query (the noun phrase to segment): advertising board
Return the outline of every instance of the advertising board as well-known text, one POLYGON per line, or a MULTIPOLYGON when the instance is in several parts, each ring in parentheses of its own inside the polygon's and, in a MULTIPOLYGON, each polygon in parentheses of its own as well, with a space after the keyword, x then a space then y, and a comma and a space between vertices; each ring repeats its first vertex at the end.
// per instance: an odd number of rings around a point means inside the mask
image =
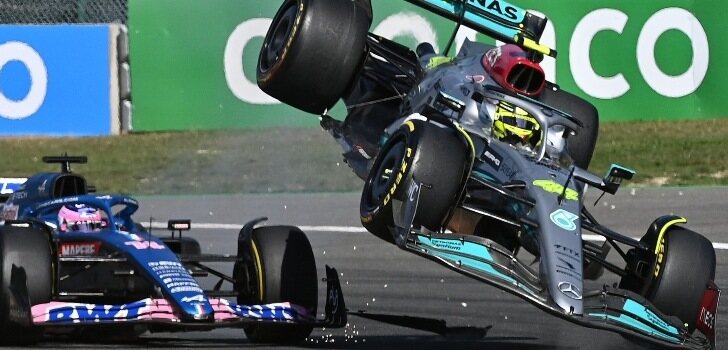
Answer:
POLYGON ((108 135, 112 133, 112 97, 110 55, 110 28, 104 25, 0 25, 0 135, 5 136, 21 135, 76 136, 108 135))
MULTIPOLYGON (((547 15, 550 20, 541 42, 558 50, 557 60, 547 58, 543 63, 548 79, 596 104, 603 121, 656 119, 669 120, 724 117, 725 101, 718 94, 727 88, 724 78, 727 68, 719 63, 728 59, 728 50, 721 42, 727 26, 718 16, 722 9, 728 9, 728 4, 717 0, 694 1, 686 0, 613 1, 511 0, 513 4, 547 15)), ((130 0, 130 12, 133 97, 135 105, 134 130, 145 131, 317 125, 316 117, 281 104, 258 89, 255 82, 256 63, 263 38, 281 1, 189 0, 130 0)), ((420 9, 404 1, 372 0, 375 16, 371 31, 412 47, 425 40, 440 49, 445 46, 454 26, 452 22, 420 9)), ((456 37, 456 47, 467 39, 490 43, 494 40, 463 27, 456 37)), ((341 119, 346 113, 341 105, 330 113, 341 119)))

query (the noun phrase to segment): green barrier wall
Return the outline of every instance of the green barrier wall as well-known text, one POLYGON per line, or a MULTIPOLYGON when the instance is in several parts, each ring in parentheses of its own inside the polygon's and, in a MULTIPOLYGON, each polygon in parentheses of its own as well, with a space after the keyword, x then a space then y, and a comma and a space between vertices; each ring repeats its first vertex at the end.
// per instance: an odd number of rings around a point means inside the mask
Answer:
MULTIPOLYGON (((517 5, 545 13, 551 20, 542 41, 559 51, 557 62, 546 60, 543 64, 550 79, 570 91, 587 98, 599 108, 603 120, 715 118, 725 116, 723 92, 728 54, 721 37, 728 33, 726 20, 717 17, 728 8, 728 3, 719 0, 583 1, 561 0, 511 0, 517 5)), ((262 38, 281 1, 201 0, 130 0, 130 42, 134 106, 133 127, 135 131, 147 131, 317 125, 317 118, 281 104, 261 92, 255 85, 255 67, 262 38)), ((443 48, 453 27, 451 23, 400 0, 373 0, 375 20, 371 30, 413 47, 419 41, 431 41, 443 48)), ((487 43, 493 40, 463 29, 457 38, 460 43, 467 36, 487 43)), ((340 118, 346 114, 341 105, 331 113, 340 118)))

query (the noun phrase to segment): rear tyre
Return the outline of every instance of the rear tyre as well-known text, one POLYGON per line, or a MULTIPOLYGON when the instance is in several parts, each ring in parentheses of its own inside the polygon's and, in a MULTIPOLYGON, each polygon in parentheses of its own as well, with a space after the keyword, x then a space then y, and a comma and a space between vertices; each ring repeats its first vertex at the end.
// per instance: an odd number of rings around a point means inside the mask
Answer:
POLYGON ((597 110, 592 104, 581 98, 563 90, 557 89, 557 90, 546 88, 540 96, 539 100, 546 104, 569 114, 581 122, 584 126, 577 131, 577 135, 569 137, 567 141, 567 152, 573 159, 576 165, 587 170, 593 155, 598 136, 599 123, 597 110))
POLYGON ((319 114, 332 107, 350 86, 364 58, 367 35, 371 19, 368 10, 357 2, 344 0, 286 0, 279 9, 266 36, 261 50, 257 67, 257 83, 263 91, 289 105, 310 113, 319 114))
POLYGON ((687 324, 690 332, 695 329, 701 303, 708 283, 715 278, 716 256, 712 244, 709 240, 699 234, 681 227, 673 227, 667 231, 663 240, 663 257, 656 277, 651 280, 646 297, 655 306, 665 314, 677 316, 682 321, 687 324))
POLYGON ((0 292, 0 343, 4 345, 19 344, 25 345, 37 342, 41 335, 42 329, 31 326, 23 325, 10 321, 10 306, 17 302, 17 298, 25 298, 22 292, 14 295, 13 291, 21 292, 23 288, 27 289, 27 296, 30 306, 49 302, 51 298, 52 269, 51 252, 48 236, 45 232, 37 229, 6 226, 0 228, 0 292))
POLYGON ((360 203, 361 222, 368 231, 381 238, 390 242, 394 242, 392 234, 388 228, 393 226, 392 199, 405 200, 407 191, 414 180, 428 187, 420 190, 420 199, 414 221, 415 225, 421 225, 435 232, 442 227, 459 195, 467 161, 468 151, 453 129, 417 120, 413 120, 406 123, 390 137, 377 156, 364 186, 360 203))
MULTIPOLYGON (((296 227, 288 226, 272 226, 256 228, 252 234, 252 255, 256 278, 254 300, 237 300, 242 304, 248 304, 252 302, 262 304, 282 302, 289 302, 306 308, 312 315, 316 315, 318 296, 317 274, 315 261, 311 246, 305 234, 296 227)), ((249 340, 256 343, 295 343, 303 341, 312 332, 313 326, 309 325, 282 324, 266 323, 261 322, 245 327, 244 331, 249 340)))

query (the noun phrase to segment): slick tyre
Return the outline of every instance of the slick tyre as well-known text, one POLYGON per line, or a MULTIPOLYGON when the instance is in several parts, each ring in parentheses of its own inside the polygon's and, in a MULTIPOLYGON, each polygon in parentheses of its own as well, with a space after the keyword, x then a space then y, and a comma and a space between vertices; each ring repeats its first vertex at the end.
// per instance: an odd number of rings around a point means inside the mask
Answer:
MULTIPOLYGON (((254 301, 259 304, 283 302, 289 302, 306 308, 312 315, 316 315, 318 296, 317 274, 315 261, 311 246, 305 234, 296 227, 288 226, 271 226, 256 228, 252 234, 252 254, 256 280, 254 301)), ((245 334, 252 343, 297 343, 303 341, 312 331, 313 325, 280 324, 259 322, 244 328, 245 334)), ((249 300, 238 300, 239 303, 249 303, 249 300)))
POLYGON ((362 1, 338 0, 285 0, 275 16, 266 36, 259 57, 257 68, 257 81, 260 88, 268 94, 291 106, 313 114, 320 114, 334 105, 344 94, 350 86, 364 58, 367 35, 371 19, 367 10, 361 5, 362 1))
POLYGON ((664 314, 676 316, 687 325, 690 331, 695 329, 699 310, 708 282, 715 278, 716 256, 711 242, 701 235, 681 227, 674 226, 665 233, 662 246, 658 248, 658 257, 656 271, 657 277, 653 276, 645 297, 664 314), (663 255, 660 263, 659 254, 663 255))
POLYGON ((420 183, 425 187, 420 189, 420 197, 415 216, 414 224, 423 226, 435 232, 442 227, 459 195, 467 161, 468 150, 453 129, 439 126, 418 120, 413 120, 406 123, 390 137, 378 154, 370 171, 363 190, 360 205, 361 222, 368 231, 389 242, 394 242, 392 233, 389 228, 394 225, 392 203, 393 199, 406 200, 408 191, 413 182, 420 183))
POLYGON ((24 228, 8 226, 0 227, 0 275, 0 345, 25 345, 32 344, 38 341, 41 335, 41 330, 32 326, 17 323, 12 320, 11 313, 18 313, 29 312, 29 310, 23 310, 21 305, 30 302, 25 307, 49 302, 51 298, 52 269, 51 260, 51 250, 48 235, 43 231, 32 228, 24 228))
POLYGON ((599 123, 597 110, 593 105, 581 98, 563 90, 546 88, 538 99, 545 104, 560 110, 569 114, 580 121, 583 125, 581 129, 577 131, 577 135, 571 136, 567 139, 567 152, 573 159, 576 165, 587 170, 593 155, 598 136, 599 123))

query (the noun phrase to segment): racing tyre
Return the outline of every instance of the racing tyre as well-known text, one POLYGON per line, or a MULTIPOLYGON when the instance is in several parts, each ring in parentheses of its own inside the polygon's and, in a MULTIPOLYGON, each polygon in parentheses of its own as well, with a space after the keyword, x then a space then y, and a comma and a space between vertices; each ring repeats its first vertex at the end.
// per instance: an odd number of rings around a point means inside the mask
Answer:
POLYGON ((661 250, 663 255, 661 263, 657 260, 657 277, 651 280, 645 297, 664 314, 677 316, 683 322, 687 324, 690 331, 695 329, 699 310, 708 282, 715 278, 716 256, 711 242, 701 235, 681 227, 672 227, 666 232, 663 240, 664 244, 661 250))
POLYGON ((46 232, 36 229, 5 226, 0 228, 0 261, 2 265, 0 269, 0 341, 3 345, 16 344, 31 344, 37 342, 41 335, 41 329, 28 325, 11 321, 11 313, 22 313, 30 310, 18 310, 21 305, 30 302, 26 307, 49 302, 51 298, 52 268, 50 243, 46 232))
POLYGON ((415 225, 420 225, 437 232, 443 225, 459 196, 466 165, 468 151, 453 129, 417 120, 412 120, 407 122, 389 138, 378 154, 370 171, 363 190, 360 205, 361 222, 366 229, 378 237, 390 242, 395 242, 389 228, 394 225, 392 205, 392 199, 404 200, 414 180, 427 188, 420 189, 420 198, 414 221, 415 225))
POLYGON ((569 137, 567 141, 568 154, 572 157, 576 165, 581 168, 587 169, 592 158, 597 140, 599 123, 597 110, 592 104, 581 98, 563 90, 550 88, 546 88, 540 96, 539 100, 546 104, 569 114, 581 122, 583 126, 577 133, 577 135, 569 137))
POLYGON ((285 0, 275 16, 266 36, 259 57, 257 68, 257 81, 260 88, 270 95, 291 106, 313 114, 321 114, 334 105, 350 86, 364 58, 367 35, 371 20, 369 9, 362 5, 363 1, 339 0, 285 0))
MULTIPOLYGON (((305 234, 298 227, 286 226, 271 226, 256 228, 252 233, 252 248, 253 262, 257 278, 255 291, 254 302, 261 304, 287 302, 301 306, 309 310, 311 315, 316 315, 318 296, 317 274, 315 261, 311 246, 305 234)), ((250 342, 261 343, 296 343, 302 341, 311 333, 313 325, 278 324, 261 322, 243 328, 250 342)), ((240 304, 249 304, 250 300, 239 300, 240 304)))

